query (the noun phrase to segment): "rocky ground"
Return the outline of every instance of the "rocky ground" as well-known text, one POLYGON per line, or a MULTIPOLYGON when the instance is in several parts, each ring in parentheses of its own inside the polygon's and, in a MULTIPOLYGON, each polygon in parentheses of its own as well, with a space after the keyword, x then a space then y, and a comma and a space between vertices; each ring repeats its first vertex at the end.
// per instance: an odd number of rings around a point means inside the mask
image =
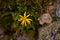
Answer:
POLYGON ((39 36, 38 40, 60 40, 60 20, 58 21, 57 21, 46 27, 42 28, 38 30, 39 34, 39 36))

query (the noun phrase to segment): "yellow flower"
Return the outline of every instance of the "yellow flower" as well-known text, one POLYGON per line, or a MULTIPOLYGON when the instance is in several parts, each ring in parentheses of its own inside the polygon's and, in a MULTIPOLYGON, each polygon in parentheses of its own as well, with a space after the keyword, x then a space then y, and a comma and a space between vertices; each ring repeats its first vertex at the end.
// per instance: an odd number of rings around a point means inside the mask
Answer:
POLYGON ((30 14, 26 16, 26 12, 25 11, 24 16, 20 15, 18 15, 22 18, 18 19, 18 21, 21 21, 21 25, 26 25, 24 26, 28 25, 26 23, 30 24, 30 21, 33 21, 27 17, 31 16, 30 15, 30 14))

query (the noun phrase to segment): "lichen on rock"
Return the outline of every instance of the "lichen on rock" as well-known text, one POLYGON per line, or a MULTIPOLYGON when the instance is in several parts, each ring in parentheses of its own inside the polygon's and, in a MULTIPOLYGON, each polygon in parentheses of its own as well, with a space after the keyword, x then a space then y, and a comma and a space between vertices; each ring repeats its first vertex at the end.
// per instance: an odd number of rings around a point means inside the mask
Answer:
POLYGON ((59 40, 60 38, 60 36, 57 35, 60 35, 60 28, 59 24, 60 26, 60 21, 58 21, 54 23, 50 26, 46 26, 48 27, 41 28, 38 30, 39 34, 39 36, 38 40, 59 40), (58 37, 58 38, 57 39, 57 37, 58 37))

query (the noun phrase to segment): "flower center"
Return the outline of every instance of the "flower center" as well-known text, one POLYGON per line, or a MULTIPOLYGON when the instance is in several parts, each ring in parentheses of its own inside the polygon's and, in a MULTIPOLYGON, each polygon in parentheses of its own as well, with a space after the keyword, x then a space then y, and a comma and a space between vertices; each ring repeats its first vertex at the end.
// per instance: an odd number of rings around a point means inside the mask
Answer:
POLYGON ((22 19, 26 21, 27 17, 25 17, 22 19))

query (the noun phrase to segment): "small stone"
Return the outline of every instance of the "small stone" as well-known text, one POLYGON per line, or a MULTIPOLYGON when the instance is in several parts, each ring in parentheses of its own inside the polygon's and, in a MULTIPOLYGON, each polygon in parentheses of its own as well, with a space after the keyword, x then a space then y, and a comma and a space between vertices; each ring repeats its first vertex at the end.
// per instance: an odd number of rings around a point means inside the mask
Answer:
POLYGON ((51 3, 53 2, 50 2, 48 8, 47 6, 47 11, 53 18, 55 16, 55 12, 56 6, 57 5, 56 0, 55 2, 51 3))
POLYGON ((48 24, 52 22, 52 16, 51 18, 50 14, 46 13, 42 15, 38 18, 39 23, 42 25, 45 23, 48 24))
POLYGON ((54 6, 49 6, 48 9, 50 11, 54 9, 54 6))

